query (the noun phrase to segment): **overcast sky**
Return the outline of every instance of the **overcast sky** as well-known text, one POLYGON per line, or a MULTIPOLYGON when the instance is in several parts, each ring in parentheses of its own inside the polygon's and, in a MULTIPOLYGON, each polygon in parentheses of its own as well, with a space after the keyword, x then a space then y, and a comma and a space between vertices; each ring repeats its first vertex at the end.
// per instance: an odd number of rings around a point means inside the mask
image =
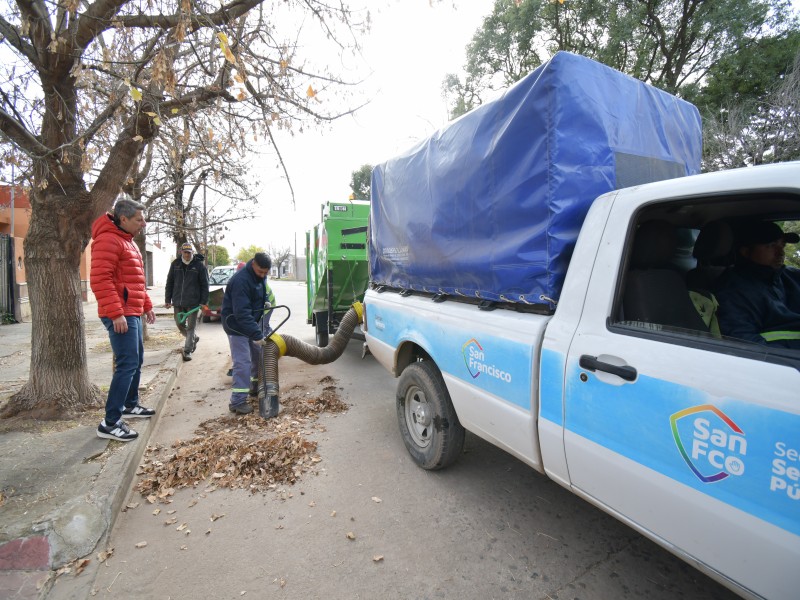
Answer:
POLYGON ((364 164, 379 164, 424 138, 447 123, 447 110, 441 95, 441 85, 446 73, 460 72, 465 60, 465 48, 493 5, 493 0, 471 0, 457 3, 446 0, 432 7, 428 0, 402 0, 388 3, 376 10, 374 1, 370 3, 373 22, 371 30, 363 42, 364 56, 372 73, 364 88, 372 102, 354 115, 341 118, 327 131, 310 130, 290 140, 281 140, 280 145, 295 191, 296 208, 292 208, 289 188, 274 168, 274 159, 264 156, 258 169, 267 174, 256 217, 246 223, 234 225, 220 245, 227 247, 234 257, 240 248, 254 244, 267 249, 270 245, 295 251, 295 233, 298 255, 304 255, 305 233, 319 221, 320 207, 323 202, 346 200, 351 191, 349 186, 351 173, 364 164))
MULTIPOLYGON (((264 184, 255 218, 244 223, 233 225, 220 244, 226 247, 233 258, 242 246, 287 248, 301 256, 305 253, 305 232, 319 222, 321 203, 346 200, 350 193, 350 174, 364 164, 378 164, 410 147, 447 123, 447 109, 441 93, 442 80, 447 73, 461 73, 465 60, 465 48, 492 8, 493 0, 442 0, 432 4, 427 0, 351 0, 350 5, 362 3, 370 7, 373 25, 363 42, 363 55, 373 73, 363 87, 365 96, 373 101, 354 115, 337 120, 327 131, 310 130, 289 140, 282 139, 279 144, 293 184, 296 205, 293 209, 288 186, 275 168, 275 157, 263 157, 253 169, 260 174, 264 173, 264 184)), ((791 0, 794 8, 800 7, 800 0, 791 0)), ((321 102, 329 100, 320 94, 321 102)))

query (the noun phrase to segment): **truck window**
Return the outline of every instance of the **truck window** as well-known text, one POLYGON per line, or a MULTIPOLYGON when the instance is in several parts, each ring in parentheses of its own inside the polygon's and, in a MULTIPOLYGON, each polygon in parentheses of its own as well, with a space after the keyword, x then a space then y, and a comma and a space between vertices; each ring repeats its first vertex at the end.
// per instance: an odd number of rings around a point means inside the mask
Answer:
POLYGON ((700 204, 650 206, 639 214, 628 237, 618 297, 610 324, 635 335, 663 335, 672 343, 707 346, 727 353, 736 352, 764 357, 771 355, 797 357, 800 353, 800 242, 800 198, 777 194, 700 204), (780 238, 758 250, 767 254, 750 261, 745 243, 764 235, 780 238))

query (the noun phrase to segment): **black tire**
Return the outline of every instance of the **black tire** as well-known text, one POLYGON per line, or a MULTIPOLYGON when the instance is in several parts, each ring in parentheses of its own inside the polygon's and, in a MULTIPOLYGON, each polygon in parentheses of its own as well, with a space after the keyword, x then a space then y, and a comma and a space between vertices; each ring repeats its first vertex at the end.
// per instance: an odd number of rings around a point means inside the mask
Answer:
POLYGON ((207 323, 211 322, 211 316, 207 315, 202 315, 201 318, 201 322, 203 323, 207 323))
POLYGON ((319 311, 314 313, 315 321, 316 345, 322 348, 327 347, 329 341, 328 322, 328 315, 327 311, 319 311))
POLYGON ((428 470, 437 470, 448 466, 454 462, 463 450, 465 431, 458 419, 442 376, 435 364, 429 361, 421 361, 408 366, 403 372, 398 383, 396 401, 396 407, 400 431, 406 447, 413 460, 422 468, 428 470))

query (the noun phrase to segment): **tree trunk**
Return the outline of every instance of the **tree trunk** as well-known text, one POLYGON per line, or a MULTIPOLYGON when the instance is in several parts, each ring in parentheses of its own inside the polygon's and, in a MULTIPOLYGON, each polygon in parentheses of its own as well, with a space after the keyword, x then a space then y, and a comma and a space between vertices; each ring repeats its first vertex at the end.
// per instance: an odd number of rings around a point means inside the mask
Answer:
POLYGON ((1 416, 6 417, 22 414, 41 419, 65 418, 75 411, 100 404, 100 391, 90 381, 88 372, 84 317, 82 308, 79 265, 80 257, 90 238, 93 213, 87 192, 80 191, 72 194, 50 193, 35 193, 31 199, 33 209, 29 231, 24 243, 27 280, 32 311, 32 350, 29 380, 18 393, 12 396, 1 416))

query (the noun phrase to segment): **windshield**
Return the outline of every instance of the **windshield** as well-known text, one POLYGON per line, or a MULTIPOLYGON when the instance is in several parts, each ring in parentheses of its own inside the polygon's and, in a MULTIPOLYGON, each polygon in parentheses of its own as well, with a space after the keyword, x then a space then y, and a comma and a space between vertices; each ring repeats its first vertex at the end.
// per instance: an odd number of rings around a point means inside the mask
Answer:
POLYGON ((228 272, 215 272, 217 273, 212 273, 209 280, 209 284, 216 285, 226 285, 231 277, 232 273, 228 272))

